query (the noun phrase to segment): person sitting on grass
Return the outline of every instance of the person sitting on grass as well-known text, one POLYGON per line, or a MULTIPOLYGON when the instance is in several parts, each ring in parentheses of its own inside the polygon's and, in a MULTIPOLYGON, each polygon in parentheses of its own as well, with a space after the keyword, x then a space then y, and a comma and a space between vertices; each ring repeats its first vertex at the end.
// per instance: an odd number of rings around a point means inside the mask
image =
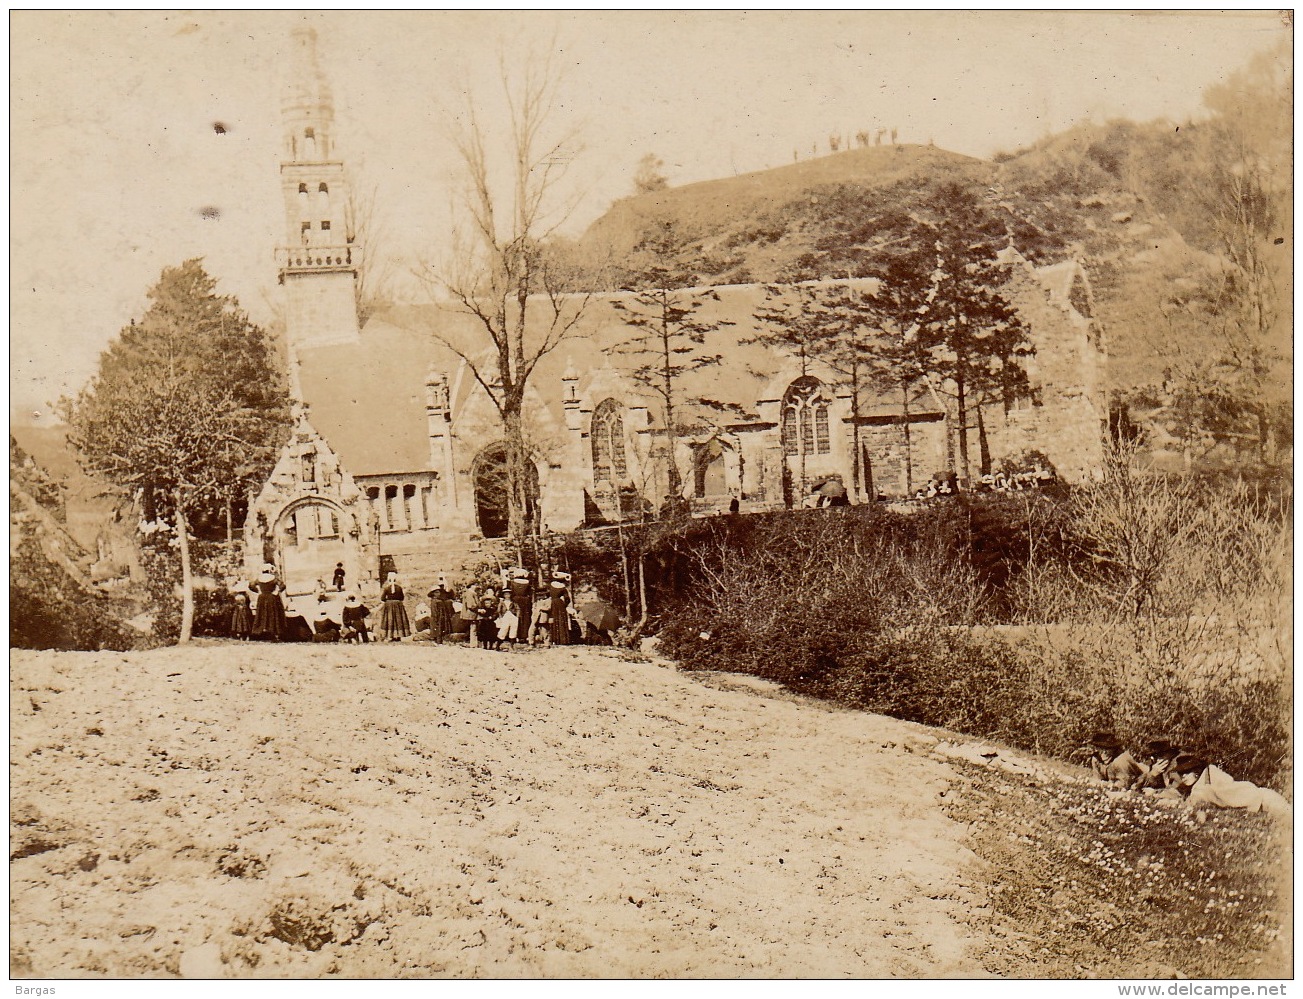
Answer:
POLYGON ((1137 779, 1147 775, 1147 770, 1141 767, 1116 735, 1106 732, 1097 732, 1088 740, 1087 745, 1090 754, 1088 762, 1099 778, 1123 788, 1130 788, 1137 779))
POLYGON ((339 642, 341 633, 340 625, 331 617, 328 608, 323 606, 318 609, 313 622, 313 632, 312 641, 317 642, 327 642, 334 643, 339 642))
POLYGON ((1144 750, 1135 755, 1136 761, 1144 769, 1144 774, 1132 783, 1131 788, 1141 790, 1161 790, 1167 786, 1165 776, 1170 771, 1173 761, 1181 751, 1179 747, 1165 739, 1152 739, 1147 742, 1144 750))
POLYGON ((1163 775, 1165 790, 1158 795, 1161 800, 1183 801, 1189 797, 1192 788, 1199 780, 1208 766, 1207 760, 1196 754, 1188 752, 1180 752, 1173 759, 1171 765, 1163 775))
POLYGON ((344 640, 350 642, 369 643, 369 637, 366 620, 369 614, 368 608, 361 604, 356 594, 351 593, 346 596, 342 613, 343 630, 342 635, 344 640))

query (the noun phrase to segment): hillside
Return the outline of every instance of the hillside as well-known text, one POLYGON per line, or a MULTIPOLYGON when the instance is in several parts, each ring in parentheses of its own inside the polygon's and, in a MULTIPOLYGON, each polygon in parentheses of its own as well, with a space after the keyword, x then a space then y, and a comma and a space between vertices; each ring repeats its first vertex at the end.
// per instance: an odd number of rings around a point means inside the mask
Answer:
POLYGON ((636 276, 625 269, 638 244, 670 229, 683 250, 677 263, 698 284, 736 284, 826 276, 821 269, 838 274, 836 253, 813 266, 809 256, 832 236, 854 224, 857 205, 865 209, 896 198, 900 190, 947 180, 982 182, 991 174, 990 164, 931 146, 896 145, 857 149, 761 171, 630 197, 617 202, 589 228, 579 244, 586 261, 614 264, 613 286, 636 276))
MULTIPOLYGON (((677 250, 670 269, 683 274, 685 283, 716 284, 833 278, 856 272, 855 243, 864 241, 876 212, 907 205, 921 193, 949 182, 970 183, 983 189, 1006 213, 1018 249, 1039 264, 1073 257, 1081 261, 1092 278, 1096 316, 1105 328, 1111 358, 1110 379, 1117 389, 1161 380, 1174 355, 1197 355, 1218 347, 1216 330, 1200 322, 1172 323, 1197 285, 1221 266, 1206 218, 1189 196, 1197 128, 1118 122, 1080 126, 990 163, 931 147, 885 146, 851 150, 768 170, 625 198, 594 223, 579 243, 579 255, 590 264, 610 266, 612 286, 637 282, 638 246, 672 233, 677 250)), ((1276 274, 1281 291, 1283 346, 1288 344, 1290 285, 1288 240, 1282 238, 1276 274)), ((1281 370, 1275 380, 1287 388, 1292 371, 1281 370)), ((1282 218, 1282 237, 1290 236, 1290 218, 1282 218)))

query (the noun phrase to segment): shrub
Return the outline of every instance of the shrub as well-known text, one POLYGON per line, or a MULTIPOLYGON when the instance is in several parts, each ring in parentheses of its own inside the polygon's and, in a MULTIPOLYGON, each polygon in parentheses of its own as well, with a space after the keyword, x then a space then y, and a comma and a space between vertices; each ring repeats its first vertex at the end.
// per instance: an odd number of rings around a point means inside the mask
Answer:
POLYGON ((661 646, 687 669, 744 671, 784 683, 794 690, 1067 758, 1091 731, 1108 727, 1133 746, 1155 736, 1172 739, 1242 777, 1289 791, 1292 545, 1289 495, 1254 483, 1141 476, 1123 455, 1099 485, 1067 495, 1018 494, 954 501, 902 515, 865 507, 692 522, 657 549, 674 548, 687 585, 666 615, 661 646))
POLYGON ((11 564, 10 603, 10 643, 12 647, 38 649, 99 649, 128 650, 141 645, 140 637, 121 623, 129 608, 97 593, 85 591, 65 572, 46 558, 34 537, 23 537, 15 551, 11 564))

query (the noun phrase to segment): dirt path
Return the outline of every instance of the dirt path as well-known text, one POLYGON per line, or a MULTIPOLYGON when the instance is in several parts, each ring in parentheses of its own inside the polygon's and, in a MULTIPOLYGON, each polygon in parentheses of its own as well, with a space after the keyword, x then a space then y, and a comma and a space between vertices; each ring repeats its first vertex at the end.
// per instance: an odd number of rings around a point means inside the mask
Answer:
POLYGON ((724 976, 979 976, 982 941, 960 922, 984 904, 967 873, 972 856, 937 802, 950 772, 945 764, 904 750, 915 727, 894 720, 796 702, 751 681, 696 676, 590 649, 506 654, 416 646, 292 647, 222 645, 141 653, 14 653, 11 658, 12 973, 19 976, 724 976))

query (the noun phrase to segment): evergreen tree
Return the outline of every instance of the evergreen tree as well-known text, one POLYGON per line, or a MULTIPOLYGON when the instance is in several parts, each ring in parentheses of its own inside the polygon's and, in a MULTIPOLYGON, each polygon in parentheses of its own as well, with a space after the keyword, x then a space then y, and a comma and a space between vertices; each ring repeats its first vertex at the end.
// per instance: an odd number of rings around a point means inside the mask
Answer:
POLYGON ((221 295, 197 258, 175 267, 167 268, 148 295, 150 305, 138 323, 133 320, 101 355, 98 372, 84 390, 63 405, 72 441, 87 472, 107 479, 139 499, 150 521, 155 515, 172 521, 179 549, 183 594, 180 642, 190 640, 194 609, 190 535, 195 518, 211 516, 215 508, 264 479, 289 426, 288 399, 264 333, 250 322, 233 297, 221 295))
MULTIPOLYGON (((845 379, 850 389, 853 445, 852 466, 852 494, 859 495, 862 475, 859 419, 861 390, 871 369, 873 340, 877 334, 878 312, 872 289, 836 284, 795 284, 766 286, 765 300, 752 314, 764 332, 747 342, 761 342, 782 348, 800 359, 802 377, 808 374, 808 361, 821 361, 845 379)), ((802 466, 801 477, 803 484, 807 474, 802 466)))
POLYGON ((972 412, 996 394, 1009 406, 1027 382, 1020 360, 1033 352, 1026 326, 1007 295, 1012 269, 1001 253, 1010 244, 1006 220, 970 188, 954 185, 942 188, 913 220, 911 241, 915 247, 931 247, 933 266, 926 295, 915 314, 918 318, 916 338, 909 353, 920 363, 922 377, 954 401, 959 470, 965 483, 972 478, 968 432, 972 412))
POLYGON ((684 375, 721 363, 723 355, 706 350, 708 335, 733 323, 725 320, 704 318, 703 311, 708 303, 720 301, 714 289, 698 290, 690 288, 694 275, 675 266, 682 245, 673 230, 667 226, 642 241, 635 250, 632 265, 638 290, 628 287, 629 297, 613 299, 611 305, 633 332, 614 349, 630 361, 629 376, 659 396, 665 435, 664 450, 670 496, 679 497, 683 487, 676 456, 677 440, 690 425, 683 419, 685 406, 718 406, 705 397, 684 397, 681 383, 684 375))

